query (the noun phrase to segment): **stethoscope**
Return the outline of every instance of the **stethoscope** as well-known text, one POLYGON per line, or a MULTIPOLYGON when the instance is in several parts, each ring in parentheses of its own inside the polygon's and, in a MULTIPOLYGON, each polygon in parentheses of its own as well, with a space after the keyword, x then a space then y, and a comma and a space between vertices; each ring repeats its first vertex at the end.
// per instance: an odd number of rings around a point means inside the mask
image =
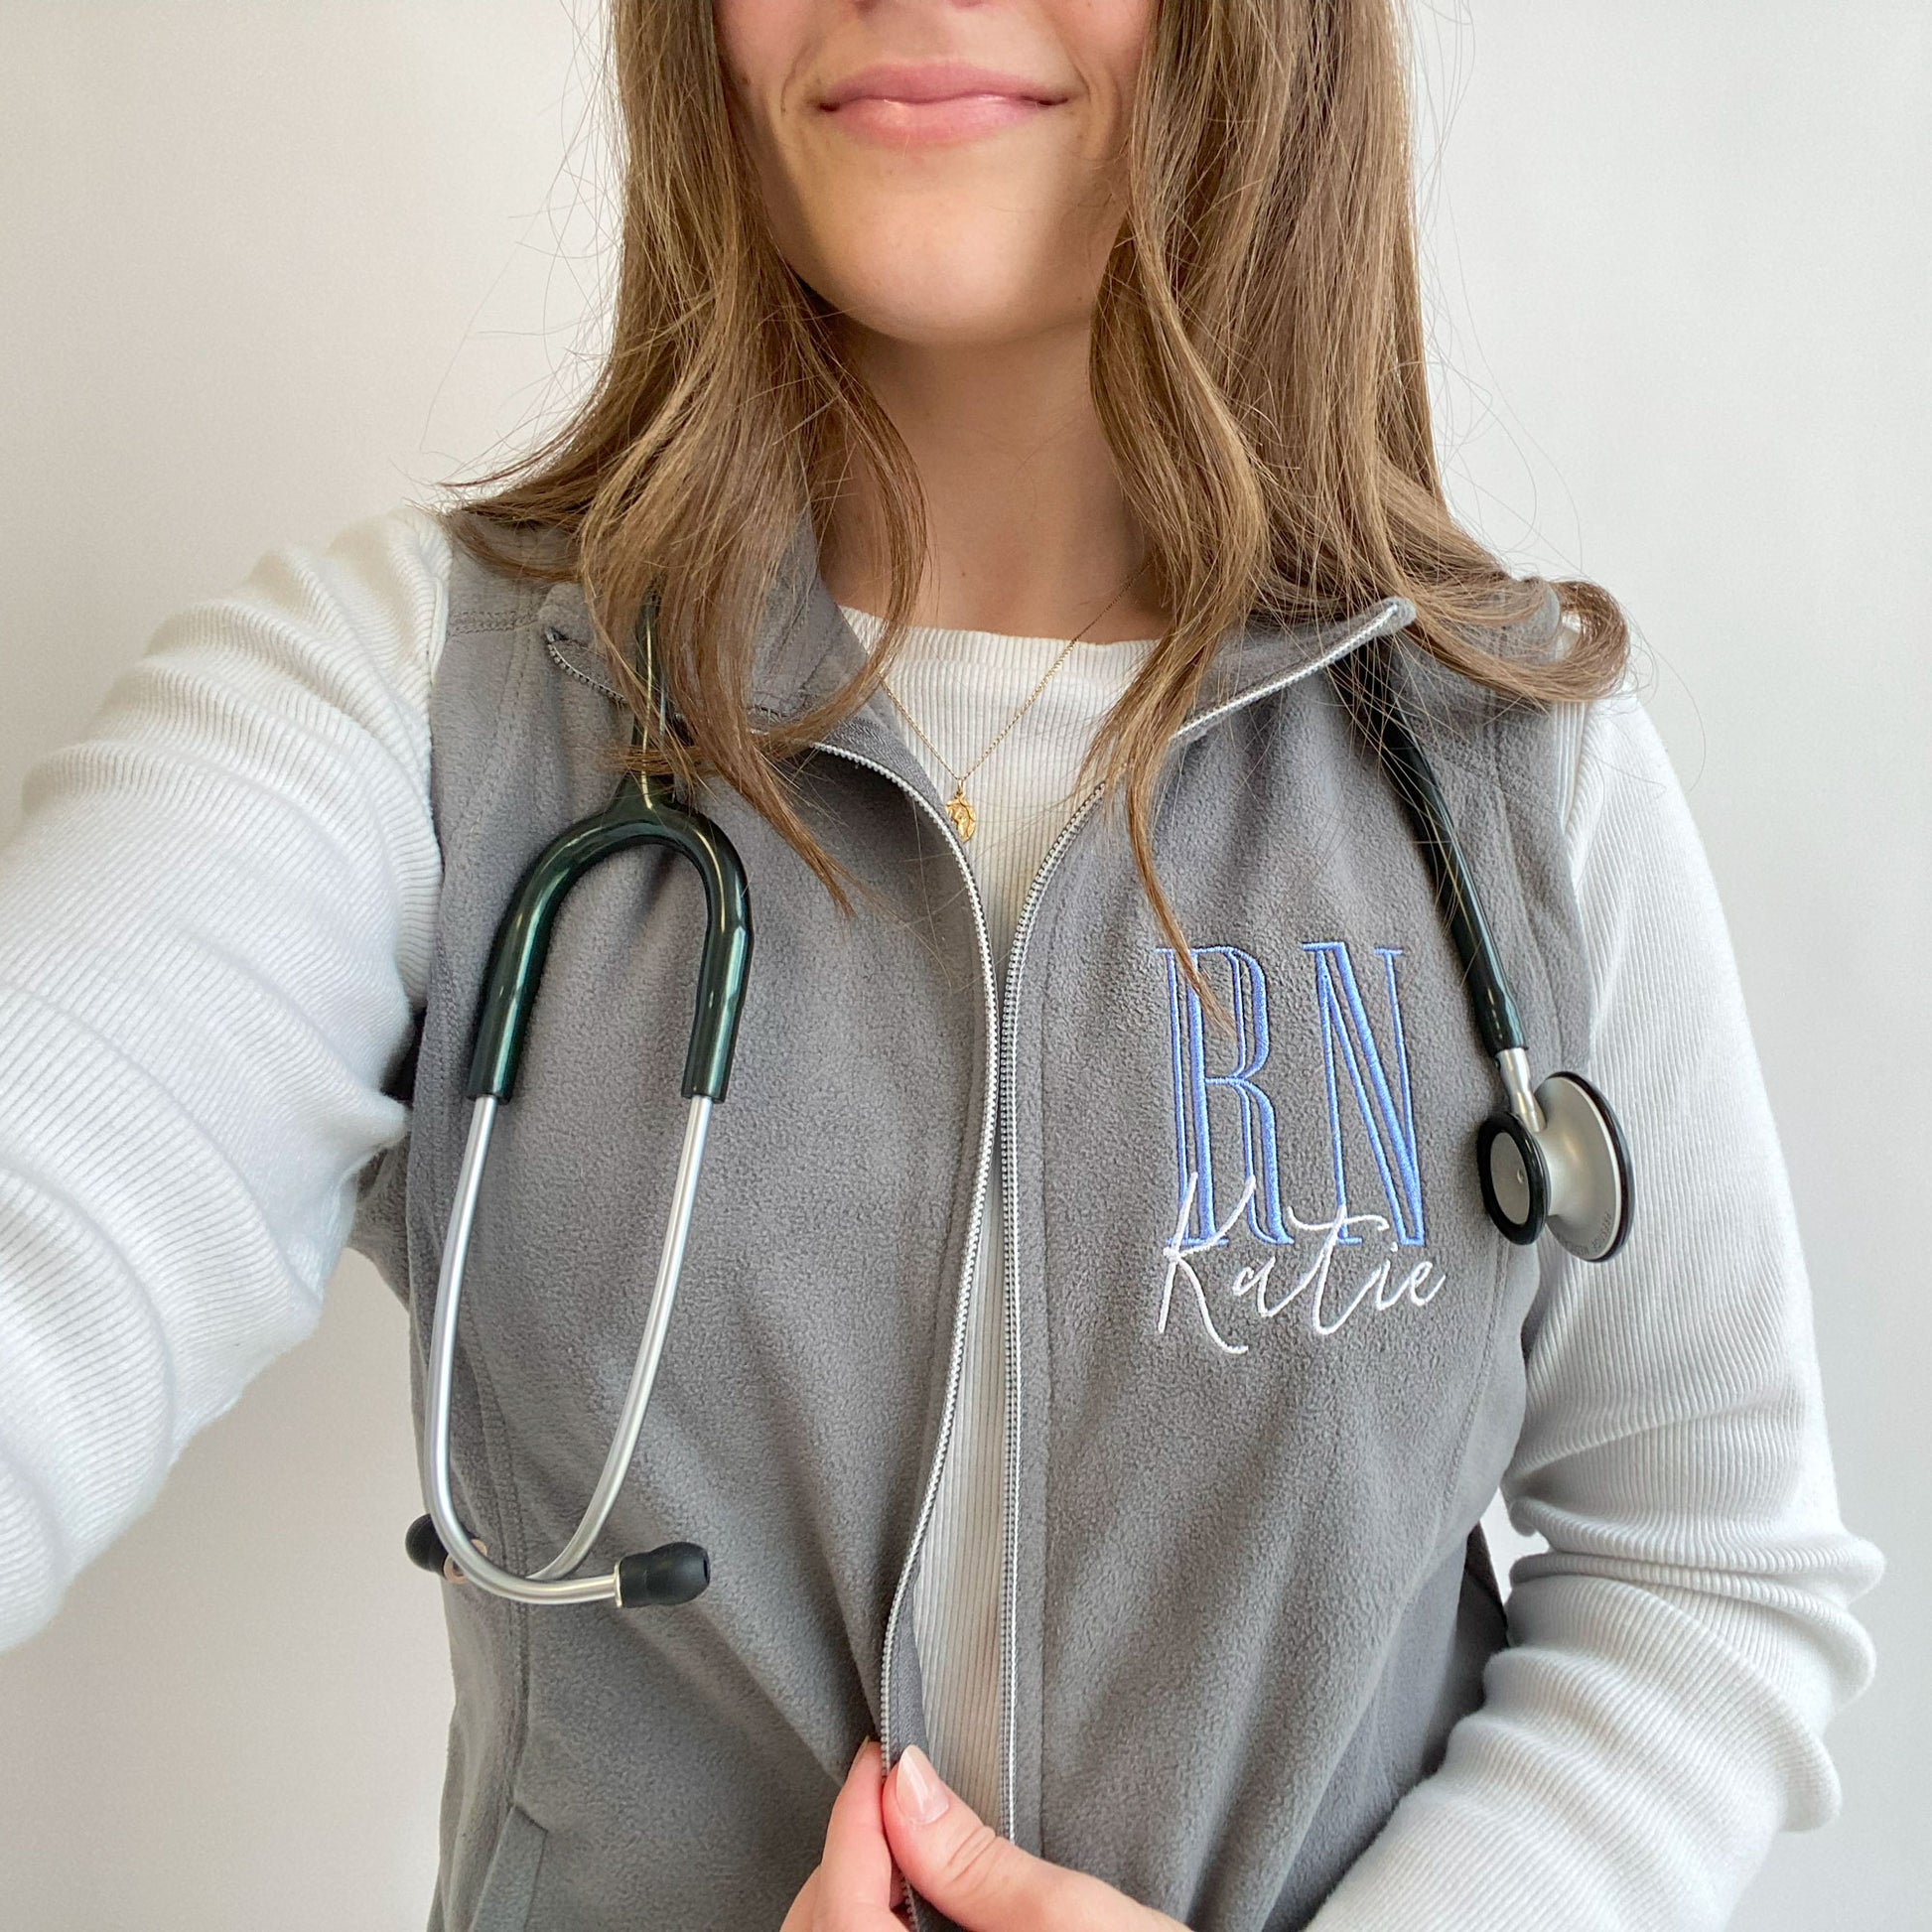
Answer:
MULTIPOLYGON (((752 951, 749 892, 742 863, 722 829, 686 804, 674 782, 626 770, 609 806, 558 834, 528 866, 492 939, 466 1090, 474 1105, 439 1270, 428 1365, 422 1471, 429 1512, 412 1524, 405 1540, 412 1562, 514 1602, 546 1604, 608 1601, 626 1608, 688 1602, 709 1586, 709 1555, 685 1540, 621 1557, 611 1570, 573 1577, 607 1522, 638 1442, 679 1281, 712 1110, 726 1095, 752 951), (693 1021, 681 1089, 690 1106, 666 1229, 640 1342, 614 1438, 587 1509, 564 1548, 527 1578, 497 1566, 458 1519, 451 1492, 450 1439, 457 1321, 467 1258, 495 1113, 510 1099, 557 913, 568 891, 602 859, 643 844, 670 848, 698 871, 707 909, 693 1021)), ((1511 1243, 1528 1246, 1546 1232, 1586 1262, 1607 1261, 1625 1242, 1632 1215, 1632 1172, 1625 1141, 1608 1102, 1583 1075, 1558 1071, 1533 1088, 1520 1019, 1436 777, 1404 714, 1382 652, 1366 646, 1329 672, 1356 720, 1370 735, 1427 862, 1469 992, 1476 1028, 1497 1068, 1506 1104, 1482 1123, 1476 1138, 1478 1181, 1487 1216, 1511 1243)), ((661 735, 670 728, 657 668, 654 595, 639 613, 640 678, 661 735)), ((633 717, 632 749, 643 744, 642 719, 633 717)))

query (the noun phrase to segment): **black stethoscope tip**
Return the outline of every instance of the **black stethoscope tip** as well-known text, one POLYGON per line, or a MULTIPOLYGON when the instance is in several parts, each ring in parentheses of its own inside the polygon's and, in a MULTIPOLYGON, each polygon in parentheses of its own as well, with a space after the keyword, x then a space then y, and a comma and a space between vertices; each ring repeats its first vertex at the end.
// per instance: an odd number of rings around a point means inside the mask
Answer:
POLYGON ((411 1563, 424 1570, 439 1575, 443 1573, 448 1554, 430 1515, 424 1514, 411 1523, 405 1535, 405 1550, 411 1563))
POLYGON ((710 1580, 708 1553, 693 1542, 676 1542, 622 1558, 618 1567, 619 1602, 625 1607, 677 1605, 691 1600, 707 1587, 710 1580))
MULTIPOLYGON (((697 1543, 680 1541, 622 1558, 618 1566, 618 1599, 623 1607, 672 1606, 688 1602, 704 1591, 710 1581, 709 1554, 697 1543)), ((412 1565, 455 1582, 446 1548, 429 1514, 414 1519, 405 1535, 405 1551, 412 1565)))

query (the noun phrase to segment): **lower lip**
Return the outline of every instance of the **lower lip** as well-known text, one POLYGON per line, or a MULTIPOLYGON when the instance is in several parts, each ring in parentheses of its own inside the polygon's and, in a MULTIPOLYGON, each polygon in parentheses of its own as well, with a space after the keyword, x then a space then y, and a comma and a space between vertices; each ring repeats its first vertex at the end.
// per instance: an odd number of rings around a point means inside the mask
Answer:
POLYGON ((875 96, 857 97, 825 112, 839 127, 861 137, 896 146, 945 142, 971 138, 1029 121, 1059 104, 1001 94, 978 93, 928 101, 914 101, 875 96))

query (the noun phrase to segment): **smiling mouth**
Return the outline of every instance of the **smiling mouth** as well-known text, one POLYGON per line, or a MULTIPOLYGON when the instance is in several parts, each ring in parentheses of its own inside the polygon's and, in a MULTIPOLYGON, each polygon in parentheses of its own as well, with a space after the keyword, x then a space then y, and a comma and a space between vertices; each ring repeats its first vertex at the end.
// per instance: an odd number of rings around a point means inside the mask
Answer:
POLYGON ((985 134, 1031 121, 1066 101, 1030 75, 956 59, 918 62, 883 61, 852 72, 828 88, 819 102, 822 111, 845 132, 890 146, 950 142, 985 134))
POLYGON ((1037 105, 1057 104, 1057 97, 1041 95, 1016 88, 972 84, 968 83, 940 91, 910 86, 900 87, 882 85, 827 100, 824 105, 835 111, 841 106, 864 100, 891 100, 909 105, 940 104, 962 98, 997 98, 1037 105))
POLYGON ((1059 101, 1002 91, 968 89, 940 96, 908 97, 886 92, 861 94, 824 108, 825 115, 847 132, 893 145, 935 143, 966 139, 1027 123, 1063 104, 1059 101))
POLYGON ((827 89, 820 103, 830 110, 860 99, 889 99, 907 104, 925 104, 971 96, 990 95, 1040 105, 1053 104, 1063 96, 1048 95, 1032 77, 959 60, 919 62, 879 62, 850 73, 827 89))

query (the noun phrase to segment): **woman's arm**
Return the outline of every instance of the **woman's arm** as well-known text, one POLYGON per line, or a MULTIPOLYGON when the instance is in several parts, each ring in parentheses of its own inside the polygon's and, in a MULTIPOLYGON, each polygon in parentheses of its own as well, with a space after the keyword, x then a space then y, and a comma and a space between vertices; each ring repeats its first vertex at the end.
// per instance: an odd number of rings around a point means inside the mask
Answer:
POLYGON ((1725 923, 1701 841, 1656 730, 1632 693, 1570 712, 1581 741, 1567 834, 1598 1008, 1592 1071, 1620 1111, 1636 1168, 1636 1220, 1623 1253, 1593 1268, 1545 1243, 1545 1273, 1528 1346, 1526 1421, 1502 1489, 1513 1523, 1551 1546, 1516 1565, 1508 1604, 1511 1645, 1487 1666, 1484 1703, 1451 1731, 1444 1766, 1409 1794, 1312 1922, 1312 1932, 1721 1927, 1779 1830, 1819 1825, 1836 1813, 1838 1782, 1820 1735, 1831 1714, 1865 1686, 1874 1665, 1866 1634, 1845 1608, 1879 1577, 1880 1553, 1841 1524, 1820 1393, 1807 1281, 1784 1165, 1752 1042, 1725 923))
POLYGON ((310 1331, 350 1226, 358 1169, 406 1130, 407 1108, 383 1090, 423 996, 441 865, 429 804, 427 691, 447 621, 448 537, 436 517, 410 507, 351 526, 324 552, 293 544, 268 553, 240 588, 174 614, 113 687, 87 735, 31 769, 21 829, 0 853, 0 1648, 23 1640, 51 1619, 70 1579, 149 1505, 188 1438, 228 1409, 255 1372, 310 1331))

